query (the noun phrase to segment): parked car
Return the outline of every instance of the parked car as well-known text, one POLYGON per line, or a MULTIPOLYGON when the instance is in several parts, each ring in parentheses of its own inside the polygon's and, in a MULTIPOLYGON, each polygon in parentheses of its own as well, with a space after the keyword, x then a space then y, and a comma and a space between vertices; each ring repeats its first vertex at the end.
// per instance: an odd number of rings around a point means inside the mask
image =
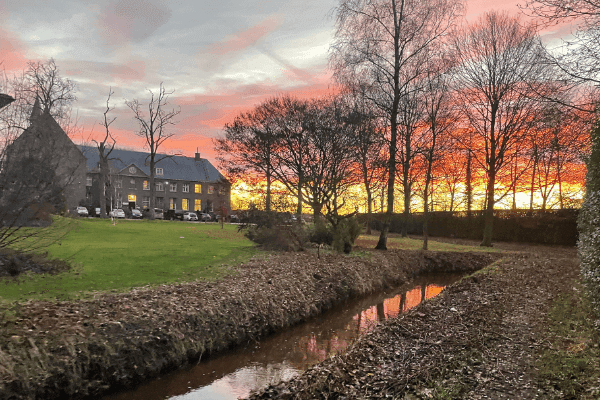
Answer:
POLYGON ((121 209, 113 209, 109 214, 110 217, 117 218, 124 218, 126 217, 125 212, 121 209))
POLYGON ((164 212, 164 219, 167 220, 183 220, 184 212, 183 210, 172 210, 172 209, 164 212))
POLYGON ((239 218, 238 218, 237 214, 231 214, 229 217, 230 222, 233 223, 237 223, 239 222, 239 218))
POLYGON ((89 213, 86 207, 82 206, 78 206, 76 210, 78 216, 85 217, 86 217, 90 214, 89 213))
POLYGON ((211 214, 205 213, 200 213, 199 220, 203 222, 210 222, 212 219, 210 215, 211 214))
POLYGON ((101 209, 100 207, 96 207, 94 210, 94 216, 97 217, 101 217, 101 209))
POLYGON ((198 221, 198 217, 196 213, 192 212, 185 212, 183 215, 183 220, 186 221, 198 221))
POLYGON ((138 209, 133 209, 132 211, 131 209, 132 218, 135 219, 142 219, 143 217, 142 212, 138 209))

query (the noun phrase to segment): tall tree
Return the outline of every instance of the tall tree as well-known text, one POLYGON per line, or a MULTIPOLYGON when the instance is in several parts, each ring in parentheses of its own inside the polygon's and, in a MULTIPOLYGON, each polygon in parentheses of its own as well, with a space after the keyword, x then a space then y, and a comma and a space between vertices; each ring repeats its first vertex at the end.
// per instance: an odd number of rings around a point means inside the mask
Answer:
POLYGON ((455 127, 457 120, 457 115, 451 102, 450 83, 450 64, 442 53, 429 62, 423 84, 424 122, 425 138, 421 153, 425 161, 426 170, 424 178, 425 182, 423 192, 424 217, 423 234, 423 250, 428 250, 428 222, 430 186, 433 178, 432 173, 434 165, 441 159, 440 143, 455 127))
POLYGON ((500 175, 510 163, 511 159, 516 154, 515 150, 523 141, 537 110, 538 104, 535 100, 540 87, 532 88, 532 83, 541 82, 544 72, 542 60, 543 51, 533 25, 522 25, 518 18, 510 16, 506 13, 488 12, 472 25, 467 27, 453 39, 453 46, 459 67, 456 74, 457 91, 463 110, 475 137, 472 150, 473 157, 485 170, 487 177, 485 224, 482 246, 492 246, 494 205, 496 201, 496 184, 500 175))
POLYGON ((274 154, 277 137, 274 127, 275 124, 272 105, 277 103, 277 99, 269 99, 248 112, 243 112, 234 119, 233 123, 225 125, 225 137, 216 139, 213 142, 221 165, 230 177, 240 178, 249 173, 264 176, 266 183, 266 189, 265 208, 267 212, 271 211, 271 188, 274 176, 273 172, 274 154))
POLYGON ((106 188, 110 172, 109 159, 110 155, 114 149, 116 144, 116 140, 110 130, 110 126, 116 119, 116 117, 110 118, 109 119, 108 114, 111 110, 109 103, 111 95, 114 93, 110 87, 106 103, 106 108, 103 114, 103 122, 100 124, 105 128, 104 136, 101 141, 93 140, 98 150, 99 157, 100 183, 99 181, 100 193, 100 200, 101 218, 106 218, 106 188))
POLYGON ((161 145, 168 139, 175 134, 168 132, 168 127, 175 124, 174 118, 181 112, 174 109, 168 110, 168 98, 174 91, 167 92, 162 82, 157 93, 149 89, 150 99, 147 105, 147 111, 144 111, 141 103, 136 99, 130 101, 126 101, 126 105, 133 111, 135 120, 139 123, 139 130, 135 133, 144 139, 149 150, 148 160, 150 169, 150 215, 153 220, 155 216, 154 210, 156 201, 155 196, 156 191, 155 182, 156 165, 161 161, 170 156, 165 156, 157 158, 158 151, 161 145))
POLYGON ((596 84, 600 83, 600 1, 596 0, 526 0, 524 11, 551 25, 569 22, 576 26, 574 34, 575 40, 565 41, 562 51, 558 54, 548 54, 550 61, 559 67, 566 77, 579 81, 588 81, 596 84))
POLYGON ((331 48, 330 62, 334 70, 334 77, 343 85, 359 81, 367 90, 367 98, 381 110, 389 122, 390 135, 388 156, 387 217, 376 248, 386 250, 389 222, 394 211, 394 197, 396 170, 396 159, 398 136, 398 118, 399 106, 402 96, 406 94, 411 84, 418 79, 422 71, 418 68, 423 54, 428 47, 441 37, 445 35, 463 9, 462 4, 459 0, 340 0, 337 10, 335 38, 331 48))

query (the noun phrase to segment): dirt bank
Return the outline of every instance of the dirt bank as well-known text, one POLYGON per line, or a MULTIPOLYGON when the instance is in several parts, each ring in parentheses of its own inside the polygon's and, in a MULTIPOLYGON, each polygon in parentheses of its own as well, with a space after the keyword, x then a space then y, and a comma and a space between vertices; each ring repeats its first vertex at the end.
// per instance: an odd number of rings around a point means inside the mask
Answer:
POLYGON ((492 262, 498 255, 475 253, 434 253, 390 251, 358 254, 353 256, 323 255, 319 259, 313 252, 291 253, 262 256, 235 268, 235 275, 222 281, 210 283, 202 282, 137 289, 124 294, 99 294, 92 300, 73 302, 33 302, 0 308, 2 319, 0 326, 0 399, 38 398, 42 399, 94 397, 110 389, 130 386, 208 354, 251 340, 310 318, 349 298, 401 283, 422 272, 437 271, 468 271, 478 269, 492 262))
POLYGON ((410 400, 421 399, 544 399, 555 398, 554 387, 545 387, 536 379, 535 358, 549 343, 545 319, 549 304, 562 294, 573 290, 573 284, 579 273, 576 249, 511 245, 511 250, 516 252, 505 256, 490 267, 449 287, 439 296, 422 304, 399 318, 387 321, 355 343, 345 354, 334 357, 312 368, 292 381, 269 387, 249 398, 255 399, 368 399, 389 398, 410 400))

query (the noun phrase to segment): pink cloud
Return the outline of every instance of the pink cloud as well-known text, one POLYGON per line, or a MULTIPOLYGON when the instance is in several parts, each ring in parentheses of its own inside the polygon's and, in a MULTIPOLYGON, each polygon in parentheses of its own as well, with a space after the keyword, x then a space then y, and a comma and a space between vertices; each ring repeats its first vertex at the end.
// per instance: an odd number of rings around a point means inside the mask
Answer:
POLYGON ((283 23, 283 17, 280 15, 275 15, 262 21, 258 24, 252 27, 239 32, 219 42, 214 43, 208 47, 208 49, 203 50, 202 55, 206 52, 216 55, 220 55, 237 52, 241 51, 256 44, 263 38, 280 27, 283 23))
POLYGON ((0 68, 9 71, 17 71, 25 68, 28 60, 25 56, 26 50, 25 44, 13 33, 5 30, 0 27, 0 68))
POLYGON ((142 81, 146 78, 145 71, 145 62, 142 60, 135 60, 135 59, 123 64, 117 64, 105 62, 97 62, 73 60, 65 60, 61 63, 66 65, 65 72, 71 76, 77 76, 89 78, 94 82, 101 83, 105 83, 109 79, 122 82, 142 81))

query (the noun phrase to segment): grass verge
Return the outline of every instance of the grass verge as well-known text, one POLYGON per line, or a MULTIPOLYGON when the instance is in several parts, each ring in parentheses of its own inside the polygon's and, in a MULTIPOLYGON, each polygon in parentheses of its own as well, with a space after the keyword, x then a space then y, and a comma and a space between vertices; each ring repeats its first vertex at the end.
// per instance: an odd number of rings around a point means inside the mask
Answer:
POLYGON ((122 291, 134 287, 167 283, 218 279, 229 272, 221 266, 249 258, 255 252, 253 244, 237 231, 234 226, 226 225, 223 230, 219 224, 197 224, 162 221, 118 221, 115 225, 109 220, 87 219, 77 221, 76 225, 61 242, 47 247, 50 259, 68 260, 73 266, 70 271, 54 275, 44 274, 25 274, 15 278, 0 278, 0 300, 7 301, 38 299, 63 300, 83 297, 94 291, 122 291))
POLYGON ((551 308, 548 316, 551 345, 545 349, 536 362, 539 384, 550 389, 553 394, 553 398, 568 399, 600 399, 600 332, 598 331, 596 318, 580 284, 571 293, 556 300, 551 308))
MULTIPOLYGON (((502 252, 502 250, 495 248, 465 245, 454 244, 437 241, 434 238, 430 238, 428 244, 428 249, 431 251, 442 251, 465 252, 502 252)), ((422 249, 423 243, 422 239, 416 239, 408 237, 404 238, 390 235, 387 241, 387 247, 390 249, 413 250, 418 250, 422 249)), ((374 248, 378 242, 379 236, 377 235, 369 235, 363 234, 355 241, 355 245, 367 248, 374 248)))

